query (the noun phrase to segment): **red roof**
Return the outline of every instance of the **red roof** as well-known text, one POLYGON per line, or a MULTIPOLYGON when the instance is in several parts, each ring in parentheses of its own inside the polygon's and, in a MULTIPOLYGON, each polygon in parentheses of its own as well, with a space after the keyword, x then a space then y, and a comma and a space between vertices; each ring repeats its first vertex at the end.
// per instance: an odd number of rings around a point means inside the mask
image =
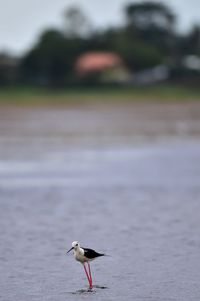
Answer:
POLYGON ((122 65, 122 61, 120 57, 116 54, 111 52, 88 52, 86 53, 81 55, 77 60, 75 66, 77 72, 82 73, 86 73, 96 71, 101 71, 105 69, 122 65))

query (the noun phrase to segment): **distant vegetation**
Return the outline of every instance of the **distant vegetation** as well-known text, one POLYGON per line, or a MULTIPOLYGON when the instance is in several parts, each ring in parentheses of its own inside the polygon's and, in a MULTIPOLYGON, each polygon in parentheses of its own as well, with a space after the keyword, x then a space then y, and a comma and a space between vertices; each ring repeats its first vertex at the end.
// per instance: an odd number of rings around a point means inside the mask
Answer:
POLYGON ((40 37, 35 45, 22 57, 19 60, 11 57, 7 54, 0 54, 0 86, 17 85, 31 85, 57 87, 80 85, 97 84, 100 82, 101 74, 90 74, 84 78, 80 77, 75 70, 74 66, 77 59, 81 54, 91 51, 105 51, 114 52, 122 58, 125 67, 130 76, 130 80, 126 83, 134 83, 131 79, 134 74, 140 74, 157 66, 165 66, 169 72, 168 81, 198 84, 200 77, 200 25, 194 26, 189 33, 184 35, 177 33, 176 27, 177 19, 173 11, 166 5, 154 1, 150 2, 129 3, 124 9, 125 21, 123 25, 104 29, 98 31, 94 31, 91 23, 79 8, 70 8, 64 14, 64 22, 63 29, 50 28, 41 33, 40 37))
POLYGON ((148 102, 154 101, 163 102, 181 102, 185 101, 189 102, 194 101, 199 101, 200 97, 200 88, 191 88, 183 85, 161 84, 162 85, 140 86, 131 86, 127 87, 119 86, 99 86, 95 87, 77 86, 76 89, 68 87, 64 89, 49 89, 49 87, 28 86, 22 87, 5 87, 0 89, 0 105, 28 105, 32 106, 43 105, 66 105, 72 103, 83 104, 93 102, 91 103, 96 103, 100 102, 106 104, 111 104, 133 102, 149 101, 148 102))

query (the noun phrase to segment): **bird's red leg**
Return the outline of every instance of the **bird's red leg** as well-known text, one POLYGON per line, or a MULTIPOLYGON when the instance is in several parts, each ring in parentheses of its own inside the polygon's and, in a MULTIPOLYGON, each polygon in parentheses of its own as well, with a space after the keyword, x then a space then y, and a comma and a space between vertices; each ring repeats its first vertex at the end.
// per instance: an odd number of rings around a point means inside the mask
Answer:
POLYGON ((87 262, 88 266, 89 273, 91 286, 92 286, 92 278, 90 266, 89 262, 87 262))
POLYGON ((86 263, 83 263, 84 269, 88 280, 90 289, 92 288, 92 283, 89 275, 88 274, 85 264, 86 263))

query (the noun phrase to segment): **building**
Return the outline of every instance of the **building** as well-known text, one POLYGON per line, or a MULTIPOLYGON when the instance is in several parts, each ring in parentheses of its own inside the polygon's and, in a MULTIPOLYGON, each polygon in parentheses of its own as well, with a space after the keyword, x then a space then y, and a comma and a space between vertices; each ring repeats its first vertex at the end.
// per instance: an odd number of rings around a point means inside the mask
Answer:
POLYGON ((101 82, 111 82, 122 83, 127 81, 129 77, 129 73, 123 62, 122 58, 117 54, 113 52, 101 51, 94 52, 87 52, 83 54, 78 57, 75 63, 75 71, 78 76, 82 78, 94 75, 98 76, 98 80, 101 82))

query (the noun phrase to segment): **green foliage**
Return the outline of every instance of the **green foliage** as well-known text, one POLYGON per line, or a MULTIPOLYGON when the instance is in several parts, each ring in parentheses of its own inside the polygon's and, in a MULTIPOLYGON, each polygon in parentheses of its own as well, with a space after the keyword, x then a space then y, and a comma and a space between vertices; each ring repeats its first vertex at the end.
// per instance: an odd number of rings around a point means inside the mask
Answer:
POLYGON ((139 2, 131 4, 128 5, 125 10, 127 18, 128 23, 134 27, 138 28, 139 29, 147 29, 151 27, 162 29, 170 30, 175 20, 175 16, 167 6, 163 4, 162 3, 145 1, 146 2, 139 2))
POLYGON ((141 70, 150 68, 160 64, 164 61, 162 56, 156 48, 150 45, 140 42, 135 42, 126 49, 125 49, 124 53, 124 57, 126 64, 133 72, 141 70))
POLYGON ((40 38, 38 43, 24 58, 22 64, 22 68, 27 79, 42 83, 58 84, 62 83, 63 79, 69 71, 70 65, 67 59, 67 51, 66 42, 64 37, 59 31, 53 30, 49 30, 44 32, 40 38))
POLYGON ((182 53, 185 54, 192 54, 199 55, 200 57, 200 26, 195 25, 188 34, 187 36, 182 38, 181 41, 181 43, 183 44, 179 45, 182 53))

